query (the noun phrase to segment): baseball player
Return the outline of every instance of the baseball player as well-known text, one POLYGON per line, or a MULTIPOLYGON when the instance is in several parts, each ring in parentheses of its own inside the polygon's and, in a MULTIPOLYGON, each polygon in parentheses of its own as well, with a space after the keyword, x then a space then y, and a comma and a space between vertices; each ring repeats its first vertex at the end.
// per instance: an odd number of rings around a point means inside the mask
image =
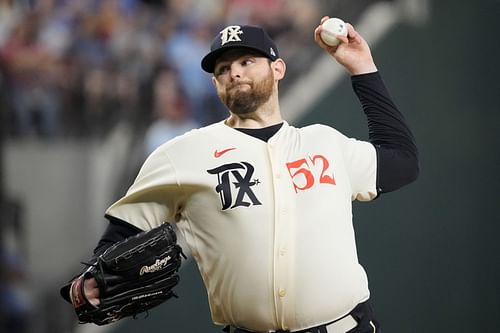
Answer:
MULTIPOLYGON (((168 221, 175 224, 185 239, 196 262, 207 290, 212 318, 228 332, 349 332, 354 333, 381 332, 369 302, 370 293, 365 271, 358 261, 352 219, 352 200, 369 201, 386 192, 395 190, 415 180, 418 173, 418 154, 413 135, 387 92, 365 39, 348 23, 348 34, 337 47, 329 47, 320 39, 321 25, 314 30, 314 40, 351 74, 353 88, 359 99, 368 122, 369 141, 362 141, 347 137, 333 128, 318 124, 296 129, 282 118, 278 100, 278 83, 285 77, 286 66, 275 44, 263 29, 253 26, 232 25, 223 29, 214 39, 210 51, 201 61, 201 69, 213 74, 213 82, 220 98, 229 109, 229 116, 223 121, 186 133, 162 145, 148 157, 134 182, 125 195, 107 209, 106 216, 110 223, 96 249, 96 253, 119 240, 168 221)), ((99 307, 99 291, 93 278, 83 280, 86 297, 91 304, 99 307)), ((61 292, 68 300, 72 299, 67 285, 61 292)))

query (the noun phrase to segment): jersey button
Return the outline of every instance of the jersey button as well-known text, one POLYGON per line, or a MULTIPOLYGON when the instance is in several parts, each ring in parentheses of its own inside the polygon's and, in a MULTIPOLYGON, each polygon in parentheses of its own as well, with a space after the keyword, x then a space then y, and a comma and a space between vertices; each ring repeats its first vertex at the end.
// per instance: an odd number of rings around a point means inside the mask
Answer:
POLYGON ((286 249, 282 248, 283 249, 280 249, 279 253, 281 256, 285 256, 286 254, 286 249))
POLYGON ((278 292, 278 295, 281 297, 285 297, 287 292, 286 293, 286 289, 280 288, 278 292))

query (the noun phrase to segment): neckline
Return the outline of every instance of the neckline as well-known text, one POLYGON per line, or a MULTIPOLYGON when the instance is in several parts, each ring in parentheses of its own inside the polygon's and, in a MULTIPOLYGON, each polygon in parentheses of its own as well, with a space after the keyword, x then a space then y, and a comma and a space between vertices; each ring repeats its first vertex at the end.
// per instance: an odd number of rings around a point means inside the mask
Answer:
POLYGON ((260 128, 233 128, 236 130, 240 132, 261 140, 265 142, 268 142, 270 138, 274 136, 283 126, 285 122, 282 122, 277 124, 266 127, 260 128))

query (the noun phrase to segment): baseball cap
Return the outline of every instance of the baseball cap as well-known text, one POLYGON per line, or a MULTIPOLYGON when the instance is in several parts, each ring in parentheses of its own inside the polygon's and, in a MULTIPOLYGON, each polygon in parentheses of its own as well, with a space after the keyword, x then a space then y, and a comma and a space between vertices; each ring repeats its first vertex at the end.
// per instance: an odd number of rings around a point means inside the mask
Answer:
POLYGON ((216 60, 225 52, 230 49, 237 48, 245 48, 256 51, 273 61, 279 58, 278 50, 274 42, 269 36, 264 29, 256 26, 244 25, 230 25, 221 30, 211 43, 210 52, 202 59, 201 64, 202 69, 209 73, 213 73, 214 71, 216 60))

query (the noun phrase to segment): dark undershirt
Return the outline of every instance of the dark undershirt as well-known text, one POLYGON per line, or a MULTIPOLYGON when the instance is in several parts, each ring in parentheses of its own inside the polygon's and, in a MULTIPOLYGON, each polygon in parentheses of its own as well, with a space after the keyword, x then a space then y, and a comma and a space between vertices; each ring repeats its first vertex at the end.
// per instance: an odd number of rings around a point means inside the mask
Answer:
POLYGON ((414 137, 405 120, 391 98, 379 73, 374 73, 352 76, 351 80, 353 89, 361 103, 364 112, 367 118, 369 137, 368 141, 375 146, 377 154, 377 190, 378 194, 390 192, 410 183, 416 179, 419 173, 418 151, 414 137))
POLYGON ((268 127, 255 129, 241 128, 234 128, 237 130, 244 133, 256 138, 257 138, 266 142, 276 133, 278 132, 281 127, 282 127, 283 123, 278 123, 280 124, 273 125, 268 127))
MULTIPOLYGON (((377 177, 376 184, 378 194, 393 191, 415 180, 418 174, 418 153, 414 138, 402 115, 393 102, 378 72, 353 76, 351 78, 353 88, 360 101, 368 122, 369 140, 375 147, 377 154, 377 177)), ((99 253, 112 244, 140 232, 140 229, 126 222, 110 216, 105 216, 110 222, 93 253, 99 253)), ((254 129, 236 128, 237 130, 267 142, 284 124, 281 123, 264 128, 254 129)))

